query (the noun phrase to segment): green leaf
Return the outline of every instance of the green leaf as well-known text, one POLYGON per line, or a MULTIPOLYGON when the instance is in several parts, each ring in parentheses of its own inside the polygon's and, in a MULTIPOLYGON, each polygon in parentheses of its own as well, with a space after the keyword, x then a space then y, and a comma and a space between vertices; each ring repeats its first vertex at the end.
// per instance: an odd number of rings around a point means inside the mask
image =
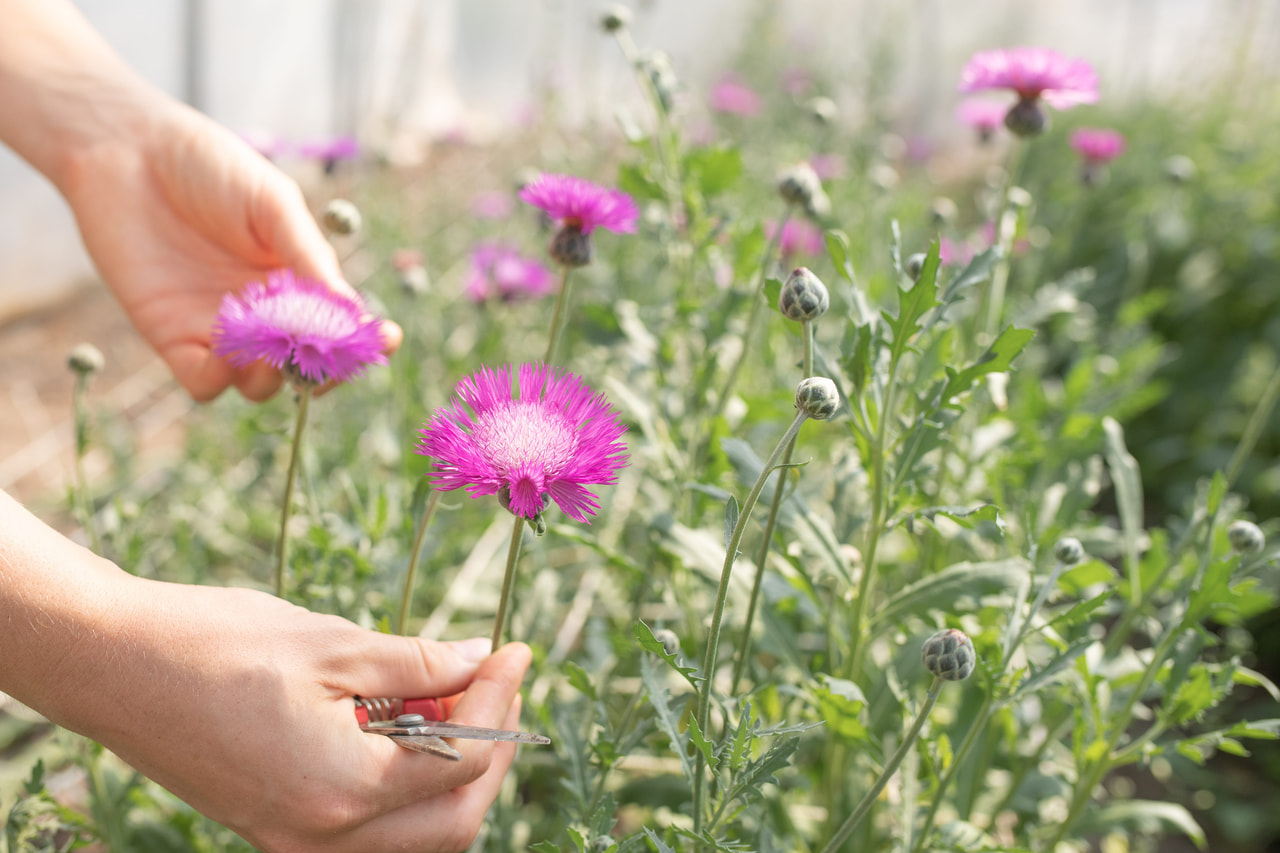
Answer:
POLYGON ((1233 680, 1238 683, 1250 686, 1262 687, 1271 697, 1275 702, 1280 702, 1280 688, 1263 674, 1243 666, 1237 666, 1233 675, 1233 680))
POLYGON ((920 274, 909 290, 898 290, 899 303, 896 316, 885 312, 886 321, 893 333, 891 360, 896 361, 907 348, 925 314, 938 304, 936 296, 937 290, 936 276, 939 265, 939 243, 935 240, 931 245, 920 274))
POLYGON ((857 279, 850 258, 850 243, 848 237, 843 231, 833 229, 825 232, 824 237, 828 254, 834 267, 851 283, 856 283, 857 279))
POLYGON ((595 701, 598 697, 589 675, 583 667, 572 661, 566 661, 563 665, 568 680, 571 686, 590 699, 595 701))
POLYGON ((746 701, 730 746, 729 761, 729 768, 735 772, 741 768, 746 757, 753 738, 752 731, 754 724, 751 703, 746 701))
POLYGON ((1113 800, 1090 811, 1091 819, 1089 823, 1092 830, 1101 833, 1113 828, 1122 828, 1141 833, 1157 831, 1162 825, 1182 832, 1201 850, 1207 849, 1207 841, 1203 830, 1188 811, 1183 806, 1173 803, 1142 800, 1113 800))
POLYGON ((763 286, 763 297, 770 308, 776 312, 778 310, 779 296, 784 283, 782 280, 772 276, 767 278, 763 286))
POLYGON ((1015 328, 1010 326, 1001 333, 986 352, 973 364, 959 371, 949 367, 945 368, 948 378, 938 399, 938 405, 945 406, 955 397, 968 391, 980 376, 995 373, 1008 371, 1013 360, 1025 347, 1035 335, 1035 331, 1015 328))
POLYGON ((1192 667, 1189 677, 1185 678, 1178 687, 1171 704, 1167 702, 1163 714, 1171 725, 1178 725, 1193 720, 1197 720, 1221 698, 1221 694, 1216 690, 1207 667, 1202 664, 1198 664, 1192 667))
POLYGON ((654 845, 655 850, 659 853, 677 853, 674 849, 665 843, 651 830, 646 825, 643 829, 650 842, 654 845))
POLYGON ((868 703, 862 691, 854 682, 820 673, 815 691, 819 711, 828 729, 836 735, 847 740, 864 740, 867 736, 867 729, 861 719, 862 713, 868 703))
POLYGON ((947 283, 940 297, 940 301, 944 306, 952 304, 958 300, 964 291, 987 280, 991 277, 1000 254, 998 248, 992 247, 974 256, 967 266, 947 283))
POLYGON ((1088 587, 1098 583, 1111 583, 1115 581, 1116 575, 1114 569, 1108 564, 1098 560, 1089 560, 1064 572, 1059 579, 1059 587, 1069 593, 1078 594, 1088 587))
POLYGON ((953 613, 962 599, 969 598, 976 599, 1015 588, 1026 580, 1030 567, 1024 559, 1013 558, 1004 560, 978 563, 965 562, 953 565, 935 574, 927 576, 900 590, 875 612, 871 624, 874 629, 895 623, 910 615, 922 615, 934 608, 953 613))
POLYGON ((566 831, 578 849, 579 853, 585 853, 587 846, 587 840, 574 826, 566 827, 566 831))
POLYGON ((680 731, 678 714, 674 713, 667 697, 667 691, 661 682, 655 664, 650 656, 645 655, 640 658, 641 678, 647 697, 655 711, 655 720, 659 729, 669 738, 672 750, 679 759, 684 776, 691 779, 693 775, 693 769, 687 750, 688 737, 680 731))
POLYGON ((1114 590, 1108 590, 1096 596, 1077 603, 1065 612, 1058 615, 1048 622, 1046 626, 1058 632, 1061 632, 1087 621, 1093 613, 1108 601, 1114 595, 1114 590))
MULTIPOLYGON (((1106 438, 1105 454, 1113 485, 1118 513, 1120 518, 1126 567, 1132 582, 1136 582, 1139 563, 1139 543, 1143 527, 1143 497, 1141 477, 1137 461, 1127 450, 1121 425, 1114 418, 1104 417, 1102 424, 1106 438)), ((1130 596, 1137 597, 1142 590, 1130 590, 1130 596)))
MULTIPOLYGON (((726 549, 728 548, 739 519, 739 506, 735 497, 730 495, 725 507, 724 524, 724 544, 726 549)), ((736 559, 736 553, 730 557, 731 561, 736 559)))
POLYGON ((1207 511, 1210 516, 1216 515, 1227 492, 1228 486, 1227 480, 1221 471, 1215 472, 1211 481, 1207 501, 1207 511))
POLYGON ((553 842, 544 840, 531 845, 529 849, 533 851, 538 851, 538 853, 561 853, 560 847, 553 842))
POLYGON ((697 149, 689 153, 684 160, 684 171, 688 179, 696 184, 701 195, 705 198, 711 198, 730 188, 739 178, 743 169, 741 154, 736 146, 724 144, 697 149))
POLYGON ((701 677, 694 674, 697 668, 693 666, 682 665, 676 656, 668 653, 661 641, 657 640, 648 625, 642 621, 638 620, 632 632, 643 649, 656 655, 666 662, 669 667, 680 675, 696 690, 701 677))
POLYGON ((1003 536, 1005 524, 994 504, 984 504, 976 507, 945 506, 931 507, 916 511, 907 517, 908 530, 912 529, 912 519, 919 518, 931 522, 936 516, 941 515, 953 521, 965 529, 973 530, 979 523, 989 523, 995 526, 1003 536))
POLYGON ((1011 696, 1011 700, 1032 694, 1041 688, 1057 679, 1060 675, 1065 674, 1077 658, 1083 654, 1097 642, 1091 639, 1085 639, 1070 646, 1034 674, 1023 680, 1017 687, 1011 696))
POLYGON ((713 773, 717 768, 719 761, 714 749, 714 744, 703 736, 697 721, 694 717, 690 717, 688 729, 690 740, 697 749, 701 751, 713 773))
POLYGON ((640 201, 662 201, 667 197, 659 182, 652 178, 644 165, 632 163, 624 163, 618 169, 618 188, 640 201))

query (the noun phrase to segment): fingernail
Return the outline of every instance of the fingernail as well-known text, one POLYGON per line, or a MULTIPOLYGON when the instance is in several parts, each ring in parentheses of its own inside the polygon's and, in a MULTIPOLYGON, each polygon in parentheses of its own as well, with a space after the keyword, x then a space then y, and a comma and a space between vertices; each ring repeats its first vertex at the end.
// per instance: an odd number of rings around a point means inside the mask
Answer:
POLYGON ((466 640, 449 642, 453 649, 461 658, 469 662, 478 663, 488 658, 491 652, 492 641, 488 638, 474 638, 466 640))

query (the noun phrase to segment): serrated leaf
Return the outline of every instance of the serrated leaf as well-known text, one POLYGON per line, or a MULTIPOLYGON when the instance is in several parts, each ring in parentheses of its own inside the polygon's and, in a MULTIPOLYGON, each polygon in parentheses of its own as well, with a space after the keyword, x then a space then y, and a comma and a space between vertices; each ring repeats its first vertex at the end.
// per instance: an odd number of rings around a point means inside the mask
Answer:
POLYGON ((739 178, 743 169, 741 154, 736 146, 724 144, 692 150, 684 159, 684 169, 686 177, 696 184, 701 195, 709 199, 729 189, 739 178))
POLYGON ((944 306, 952 304, 958 300, 964 291, 989 279, 993 272, 1000 253, 998 247, 991 247, 974 256, 966 267, 949 281, 944 288, 940 297, 940 301, 944 306))
POLYGON ((677 853, 674 849, 669 846, 650 829, 646 825, 643 829, 650 842, 654 845, 655 850, 659 853, 677 853))
POLYGON ((900 590, 875 612, 871 624, 874 628, 894 623, 909 615, 920 615, 934 608, 955 613, 957 603, 964 598, 978 598, 1015 588, 1026 580, 1030 567, 1021 557, 1006 560, 977 563, 966 562, 953 565, 935 574, 927 576, 900 590))
POLYGON ((749 761, 746 768, 735 780, 726 797, 729 802, 738 799, 748 800, 761 795, 762 785, 775 783, 774 774, 789 764, 790 758, 799 746, 799 737, 793 737, 773 745, 761 758, 749 761))
POLYGON ((985 504, 970 508, 958 506, 942 506, 925 508, 912 513, 909 518, 920 518, 931 522, 936 516, 941 515, 953 521, 965 529, 973 530, 979 523, 987 522, 994 525, 1003 536, 1005 524, 999 513, 998 508, 992 504, 985 504))
POLYGON ((1035 335, 1034 331, 1009 326, 1001 332, 990 348, 971 365, 959 371, 949 367, 945 368, 948 378, 939 397, 939 404, 945 406, 955 397, 970 390, 979 377, 993 373, 1000 373, 1009 370, 1012 362, 1022 351, 1035 335))
POLYGON ((936 297, 937 284, 936 277, 939 264, 939 243, 935 240, 930 247, 920 274, 910 289, 898 291, 899 304, 896 316, 885 312, 886 321, 893 334, 890 358, 895 361, 906 351, 923 317, 938 304, 936 297))
POLYGON ((861 740, 867 736, 867 730, 861 719, 862 712, 867 707, 867 701, 862 691, 854 682, 820 673, 815 691, 819 711, 828 729, 840 737, 849 740, 861 740))
POLYGON ((696 718, 690 717, 688 730, 690 739, 696 749, 701 751, 714 774, 719 762, 714 749, 714 744, 704 737, 698 724, 696 718))
MULTIPOLYGON (((1102 422, 1105 438, 1105 456, 1112 480, 1118 514, 1120 518, 1126 568, 1132 581, 1136 583, 1136 574, 1139 564, 1139 541, 1143 528, 1143 497, 1141 477, 1137 461, 1127 450, 1122 426, 1113 418, 1105 417, 1102 422)), ((1140 595, 1140 590, 1130 590, 1130 596, 1140 595)))
POLYGON ((1092 828, 1100 833, 1112 828, 1120 827, 1139 832, 1148 832, 1160 825, 1178 830, 1185 835, 1201 850, 1207 849, 1207 841, 1203 830, 1188 811, 1183 806, 1173 803, 1142 800, 1112 800, 1092 810, 1090 824, 1092 828))
POLYGON ((741 768, 752 740, 752 731, 753 723, 751 701, 746 701, 730 746, 729 759, 729 768, 735 772, 741 768))
POLYGON ((1087 621, 1091 615, 1114 595, 1114 590, 1108 590, 1092 598, 1079 602, 1063 613, 1055 617, 1047 623, 1047 627, 1051 628, 1056 631, 1061 632, 1087 621))
POLYGON ((672 710, 667 697, 667 691, 658 677, 658 672, 651 656, 643 655, 640 660, 641 678, 647 697, 655 711, 655 720, 658 727, 670 740, 672 750, 679 759, 685 778, 693 778, 693 771, 687 749, 688 738, 680 731, 678 717, 672 710))
POLYGON ((676 656, 667 652, 665 646, 655 637, 653 632, 645 622, 638 620, 633 630, 633 634, 643 649, 659 657, 673 670, 682 676, 695 690, 699 689, 700 676, 695 675, 697 667, 682 664, 676 656))
MULTIPOLYGON (((739 507, 736 498, 730 495, 725 507, 724 524, 724 544, 726 549, 728 548, 739 519, 739 507)), ((736 559, 737 554, 729 556, 731 561, 736 559)))

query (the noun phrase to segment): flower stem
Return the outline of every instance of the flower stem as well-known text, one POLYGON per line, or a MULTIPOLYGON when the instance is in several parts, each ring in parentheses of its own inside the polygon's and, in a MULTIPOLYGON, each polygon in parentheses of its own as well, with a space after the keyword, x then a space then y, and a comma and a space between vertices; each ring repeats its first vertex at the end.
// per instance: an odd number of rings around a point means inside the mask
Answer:
POLYGON ((1023 159, 1026 143, 1015 140, 1010 155, 999 208, 994 222, 996 243, 1001 252, 992 275, 982 330, 984 334, 979 341, 979 346, 987 346, 994 340, 1002 314, 1010 268, 1010 261, 1016 228, 1017 215, 1010 210, 1011 191, 1016 182, 1023 159))
POLYGON ((1280 395, 1280 368, 1274 372, 1269 384, 1255 406, 1250 418, 1225 471, 1228 489, 1234 484, 1242 469, 1246 460, 1255 447, 1264 428, 1267 423, 1280 395))
MULTIPOLYGON (((745 528, 766 482, 783 453, 797 435, 801 426, 808 417, 807 412, 799 411, 763 466, 760 474, 742 505, 737 521, 726 544, 726 552, 713 613, 711 628, 702 670, 703 679, 699 695, 697 718, 699 728, 705 737, 709 726, 710 702, 714 679, 714 666, 717 659, 723 616, 732 569, 745 528)), ((696 768, 693 783, 693 818, 695 835, 701 832, 704 812, 706 756, 698 749, 696 757, 696 768)))
POLYGON ((544 362, 551 365, 560 336, 563 324, 563 317, 570 287, 571 280, 570 275, 572 267, 564 266, 561 283, 557 296, 550 325, 548 341, 544 362))
POLYGON ((406 633, 412 606, 412 596, 420 554, 425 540, 425 534, 440 500, 442 492, 436 489, 432 489, 418 523, 412 547, 397 620, 397 633, 402 635, 406 633))
MULTIPOLYGON (((763 538, 756 564, 756 571, 732 677, 730 695, 736 695, 749 658, 750 639, 767 560, 786 484, 786 467, 779 471, 764 530, 763 538)), ((803 379, 811 378, 812 374, 814 331, 812 321, 802 321, 803 349, 803 379)), ((781 466, 786 466, 791 462, 796 442, 794 436, 782 456, 781 466)))
POLYGON ((502 587, 501 595, 492 638, 492 652, 497 652, 501 646, 507 614, 509 601, 514 582, 516 566, 519 559, 524 528, 526 521, 524 517, 518 515, 514 515, 515 522, 513 528, 512 535, 502 587))
POLYGON ((73 395, 73 403, 75 438, 75 449, 74 470, 76 483, 73 500, 92 551, 98 554, 102 554, 102 543, 95 525, 90 497, 88 479, 83 465, 89 441, 89 415, 86 399, 88 384, 88 374, 78 374, 76 380, 73 395))
POLYGON ((288 562, 288 543, 287 530, 291 512, 303 434, 305 429, 312 390, 312 385, 303 383, 298 392, 298 412, 289 465, 286 477, 286 485, 282 505, 280 528, 277 543, 277 559, 274 581, 276 595, 283 598, 285 590, 285 575, 288 562))
POLYGON ((881 792, 887 784, 916 740, 939 695, 943 682, 941 677, 935 676, 923 706, 906 736, 886 765, 877 781, 865 794, 854 811, 840 827, 823 849, 821 853, 834 853, 852 833, 869 811, 881 792))

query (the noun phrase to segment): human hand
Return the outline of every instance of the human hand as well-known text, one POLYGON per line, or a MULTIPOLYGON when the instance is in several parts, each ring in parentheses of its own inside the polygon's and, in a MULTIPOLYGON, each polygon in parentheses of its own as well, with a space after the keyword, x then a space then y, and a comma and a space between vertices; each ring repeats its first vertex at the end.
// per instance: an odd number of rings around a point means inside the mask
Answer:
MULTIPOLYGON (((251 400, 265 399, 280 389, 281 373, 260 361, 238 369, 210 352, 210 329, 224 295, 283 266, 349 294, 335 255, 310 214, 296 183, 226 130, 181 105, 157 98, 148 105, 145 129, 114 135, 104 143, 90 146, 62 172, 61 186, 74 212, 86 246, 97 267, 137 329, 168 363, 177 380, 199 401, 212 399, 232 384, 251 400)), ((394 323, 384 322, 383 337, 388 354, 398 348, 402 333, 394 323)))
POLYGON ((316 614, 252 590, 175 585, 128 578, 129 591, 115 605, 128 647, 117 649, 111 666, 92 666, 76 682, 81 699, 63 696, 53 704, 66 714, 59 722, 94 737, 139 770, 265 851, 461 851, 471 844, 514 756, 514 745, 479 741, 454 741, 463 758, 457 763, 399 748, 391 739, 362 732, 355 719, 353 696, 459 696, 445 703, 452 722, 495 728, 518 729, 520 684, 531 657, 527 646, 512 643, 488 657, 489 640, 439 643, 366 631, 341 618, 316 614))

